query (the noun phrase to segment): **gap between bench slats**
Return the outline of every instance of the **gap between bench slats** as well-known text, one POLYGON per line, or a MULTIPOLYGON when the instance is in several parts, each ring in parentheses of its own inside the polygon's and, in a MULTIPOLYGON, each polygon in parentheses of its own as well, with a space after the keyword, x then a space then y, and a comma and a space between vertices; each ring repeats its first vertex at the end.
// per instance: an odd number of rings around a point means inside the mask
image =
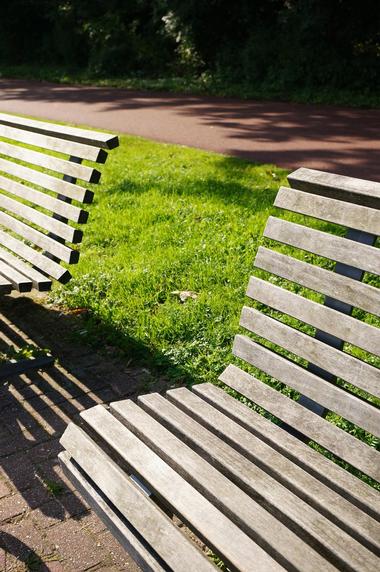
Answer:
POLYGON ((370 233, 376 235, 380 235, 380 211, 378 210, 330 198, 313 195, 308 193, 285 187, 280 187, 274 202, 274 206, 293 212, 313 217, 319 219, 370 233))
POLYGON ((66 155, 74 155, 79 156, 84 159, 99 163, 105 163, 108 154, 102 149, 79 143, 72 142, 50 136, 34 133, 20 129, 0 125, 0 136, 18 142, 53 151, 59 152, 66 155))
POLYGON ((69 453, 132 525, 143 535, 146 540, 167 563, 169 567, 180 572, 188 572, 188 565, 193 566, 195 570, 210 571, 214 568, 206 559, 174 525, 131 480, 83 430, 71 423, 61 439, 61 443, 69 453), (183 555, 183 559, 178 559, 178 551, 183 555), (95 465, 98 469, 94 472, 95 465))
POLYGON ((234 366, 230 365, 220 376, 221 381, 256 404, 286 423, 299 431, 304 435, 369 476, 380 482, 380 465, 378 452, 353 436, 316 414, 249 374, 234 366))
POLYGON ((246 294, 251 298, 276 310, 289 315, 303 322, 374 354, 380 351, 380 333, 379 329, 352 317, 341 313, 324 305, 317 303, 257 277, 251 276, 246 294))
POLYGON ((380 317, 380 298, 378 289, 372 286, 335 273, 330 271, 269 249, 264 247, 260 246, 257 253, 254 263, 256 267, 269 272, 305 287, 331 297, 336 298, 348 304, 374 314, 380 317))
POLYGON ((306 168, 299 168, 287 177, 291 187, 303 191, 326 196, 336 199, 350 202, 378 209, 380 208, 380 183, 346 176, 329 173, 306 168))
POLYGON ((266 237, 304 250, 372 273, 380 274, 380 253, 379 249, 355 242, 351 240, 337 236, 281 219, 270 217, 269 218, 263 234, 266 237))
POLYGON ((246 336, 238 335, 234 339, 233 351, 234 355, 241 358, 276 379, 315 401, 326 408, 338 414, 375 435, 379 432, 380 422, 380 411, 368 403, 321 378, 291 361, 255 342, 246 336))
POLYGON ((306 543, 311 546, 322 556, 339 567, 344 562, 352 564, 361 554, 361 558, 367 558, 370 569, 374 566, 375 559, 369 551, 347 535, 289 490, 239 452, 233 447, 201 425, 196 419, 198 414, 195 407, 191 405, 192 398, 197 399, 191 392, 183 388, 167 392, 169 402, 157 394, 144 396, 138 399, 150 413, 178 435, 211 464, 251 496, 256 499, 306 543), (350 555, 347 550, 347 543, 351 543, 352 551, 350 555))
MULTIPOLYGON (((228 394, 225 390, 210 383, 202 383, 193 386, 192 391, 230 418, 299 466, 305 471, 323 483, 353 504, 380 522, 380 499, 377 491, 335 463, 325 457, 305 443, 284 430, 282 425, 278 425, 249 407, 244 403, 228 394)), ((229 365, 219 378, 225 385, 230 386, 230 380, 239 379, 241 384, 245 377, 248 385, 252 377, 233 365, 229 365)))
POLYGON ((380 398, 380 370, 346 353, 336 349, 298 330, 253 308, 243 307, 241 316, 240 325, 259 336, 325 370, 374 396, 380 398))

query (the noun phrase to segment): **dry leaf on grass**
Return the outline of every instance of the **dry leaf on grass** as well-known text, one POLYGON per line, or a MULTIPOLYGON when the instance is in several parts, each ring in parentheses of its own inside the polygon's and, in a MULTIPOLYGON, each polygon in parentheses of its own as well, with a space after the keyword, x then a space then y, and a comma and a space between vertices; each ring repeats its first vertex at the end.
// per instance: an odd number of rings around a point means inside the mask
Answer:
POLYGON ((190 291, 177 291, 179 290, 171 292, 171 294, 177 296, 183 304, 185 302, 190 298, 193 299, 196 299, 198 295, 197 294, 196 292, 190 291))

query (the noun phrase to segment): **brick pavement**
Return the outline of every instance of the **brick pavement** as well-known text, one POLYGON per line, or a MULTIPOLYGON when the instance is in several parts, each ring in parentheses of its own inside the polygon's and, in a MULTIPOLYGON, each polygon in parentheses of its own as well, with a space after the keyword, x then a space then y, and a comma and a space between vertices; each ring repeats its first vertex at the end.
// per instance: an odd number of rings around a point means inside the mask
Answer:
POLYGON ((57 454, 60 449, 59 438, 67 424, 78 412, 95 404, 134 395, 143 388, 146 381, 146 371, 126 367, 116 356, 95 354, 90 348, 69 340, 74 327, 80 327, 81 318, 66 315, 55 309, 47 307, 43 299, 36 303, 28 296, 1 297, 0 304, 0 344, 18 347, 26 342, 49 348, 58 359, 58 363, 44 372, 40 371, 12 378, 0 384, 0 572, 39 571, 43 572, 122 571, 137 572, 138 568, 105 528, 101 522, 74 490, 63 474, 57 460, 57 454))

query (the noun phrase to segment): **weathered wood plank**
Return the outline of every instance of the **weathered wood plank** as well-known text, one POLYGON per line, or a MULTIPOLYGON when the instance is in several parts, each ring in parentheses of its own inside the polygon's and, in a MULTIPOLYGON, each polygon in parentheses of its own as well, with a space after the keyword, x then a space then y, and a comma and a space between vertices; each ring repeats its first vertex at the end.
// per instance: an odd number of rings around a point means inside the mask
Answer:
POLYGON ((79 143, 72 142, 45 135, 30 132, 0 124, 0 136, 11 140, 45 149, 62 153, 66 155, 82 157, 81 158, 100 163, 105 163, 108 154, 102 149, 79 143))
MULTIPOLYGON (((79 258, 79 252, 68 247, 58 242, 9 215, 4 212, 0 211, 0 224, 16 233, 20 236, 32 242, 41 248, 44 249, 60 259, 68 263, 76 263, 79 258)), ((2 244, 6 247, 5 243, 2 244)))
POLYGON ((251 562, 255 561, 258 570, 278 570, 283 569, 264 550, 257 545, 222 513, 218 510, 202 495, 188 483, 116 419, 101 406, 95 406, 89 410, 82 412, 81 416, 85 421, 131 468, 132 473, 137 475, 149 489, 156 493, 181 520, 190 526, 205 543, 228 564, 238 570, 250 572, 251 568, 251 562), (226 538, 230 538, 230 542, 226 543, 226 538))
POLYGON ((183 442, 130 400, 112 403, 111 408, 119 415, 127 427, 185 479, 255 541, 260 539, 259 544, 265 543, 266 549, 274 558, 285 566, 294 565, 300 569, 313 571, 318 567, 329 567, 328 563, 310 548, 308 562, 305 564, 304 555, 305 545, 294 533, 290 531, 279 521, 264 509, 254 500, 213 467, 183 442))
POLYGON ((77 178, 87 182, 95 183, 99 182, 100 176, 100 172, 93 168, 87 166, 62 159, 23 147, 14 145, 0 141, 0 153, 9 157, 18 159, 37 166, 43 167, 47 169, 55 171, 59 173, 77 178))
MULTIPOLYGON (((297 438, 281 427, 255 411, 239 400, 231 397, 225 390, 210 383, 195 384, 192 390, 213 406, 255 435, 310 474, 379 522, 380 518, 380 499, 377 491, 297 438)), ((249 391, 252 384, 261 383, 245 372, 233 365, 229 365, 221 375, 219 379, 228 386, 237 379, 240 388, 246 382, 249 391)), ((288 398, 282 395, 282 402, 288 398)), ((269 387, 269 394, 274 393, 269 387)), ((333 439, 337 438, 334 433, 333 439)))
POLYGON ((171 392, 171 398, 182 410, 199 423, 256 465, 277 482, 281 484, 336 525, 380 555, 380 524, 309 474, 282 454, 244 428, 239 424, 216 409, 199 396, 182 388, 171 392))
POLYGON ((369 569, 374 569, 376 559, 374 555, 319 513, 281 484, 259 466, 253 463, 243 454, 211 432, 193 418, 193 412, 196 416, 195 407, 187 407, 186 400, 197 397, 184 388, 167 392, 170 403, 158 394, 145 395, 138 400, 146 410, 182 439, 211 464, 246 492, 256 499, 307 543, 320 553, 324 558, 337 567, 347 565, 358 565, 359 561, 365 559, 369 569))
POLYGON ((3 294, 8 294, 12 291, 13 287, 11 283, 6 279, 2 276, 0 276, 0 292, 3 294))
POLYGON ((63 239, 73 243, 77 243, 81 242, 83 234, 81 230, 76 229, 58 220, 24 204, 5 195, 0 192, 0 206, 9 212, 16 215, 37 225, 43 229, 52 232, 63 239))
POLYGON ((348 304, 379 316, 380 314, 380 294, 379 289, 344 276, 339 275, 319 267, 304 262, 280 253, 260 246, 257 253, 254 264, 259 268, 318 292, 330 297, 338 299, 348 304))
POLYGON ((1 246, 5 247, 22 258, 35 266, 40 270, 46 273, 53 278, 62 283, 66 283, 70 278, 70 274, 67 269, 64 268, 57 263, 43 255, 36 250, 5 232, 0 229, 0 242, 1 246))
POLYGON ((93 199, 93 192, 82 187, 47 174, 12 162, 5 159, 0 159, 0 170, 6 173, 20 178, 26 181, 31 182, 44 188, 69 198, 85 203, 91 203, 93 199))
POLYGON ((250 279, 246 295, 276 310, 289 315, 301 321, 372 353, 377 354, 380 350, 380 333, 379 329, 328 307, 315 302, 268 282, 252 276, 250 279))
POLYGON ((284 187, 280 187, 275 200, 274 206, 298 213, 359 230, 373 234, 377 236, 380 235, 380 210, 350 203, 326 197, 312 195, 306 192, 296 190, 284 187))
POLYGON ((327 196, 338 200, 342 200, 374 208, 380 209, 380 183, 371 181, 334 174, 306 168, 300 168, 293 172, 287 177, 291 187, 299 190, 327 196))
POLYGON ((19 160, 35 166, 43 167, 49 170, 69 176, 80 179, 86 182, 98 183, 100 176, 100 172, 93 168, 66 160, 43 152, 37 151, 18 145, 14 145, 0 140, 0 154, 8 158, 19 160))
POLYGON ((380 274, 380 250, 354 241, 314 229, 281 219, 270 217, 269 218, 263 234, 266 237, 342 263, 350 265, 375 274, 380 274))
POLYGON ((379 432, 380 422, 380 411, 366 402, 321 378, 291 361, 255 342, 246 336, 237 335, 234 341, 233 354, 239 357, 273 377, 332 411, 351 421, 375 435, 379 432))
POLYGON ((32 281, 33 288, 34 288, 40 291, 45 291, 50 290, 52 284, 50 279, 22 261, 22 260, 14 256, 7 251, 0 248, 0 259, 6 262, 8 266, 12 267, 19 272, 32 281))
POLYGON ((32 283, 30 279, 23 275, 0 259, 0 274, 8 281, 12 284, 13 288, 20 292, 27 292, 31 291, 32 287, 32 283))
POLYGON ((148 546, 139 539, 128 522, 113 510, 113 508, 106 501, 105 497, 99 493, 99 489, 96 489, 72 461, 69 455, 65 452, 60 452, 58 456, 61 466, 66 477, 72 481, 76 489, 95 512, 123 547, 143 570, 149 572, 167 572, 167 567, 159 562, 161 559, 148 550, 148 546))
POLYGON ((189 566, 196 570, 209 571, 214 570, 213 566, 203 555, 175 526, 131 480, 125 472, 113 461, 106 454, 85 432, 74 424, 70 424, 61 438, 61 443, 68 452, 123 515, 140 533, 159 555, 166 561, 168 566, 177 572, 188 572, 189 566), (184 558, 178 558, 178 551, 182 554, 184 558))
POLYGON ((60 125, 55 123, 50 123, 23 117, 0 113, 0 124, 16 127, 24 130, 42 134, 84 144, 107 149, 112 149, 118 146, 118 136, 111 134, 64 125, 60 125))
POLYGON ((314 441, 374 479, 380 482, 380 462, 379 453, 361 441, 294 401, 260 381, 253 376, 230 364, 220 377, 221 381, 256 404, 262 407, 310 439, 314 441))
POLYGON ((380 370, 346 353, 336 349, 304 333, 264 314, 253 308, 243 307, 240 321, 240 325, 252 332, 286 350, 301 357, 336 376, 373 395, 380 398, 380 370))
POLYGON ((0 175, 0 188, 12 194, 28 201, 36 205, 58 214, 69 220, 79 223, 83 223, 87 222, 88 216, 88 212, 83 210, 76 206, 53 197, 50 195, 32 188, 3 176, 0 175))

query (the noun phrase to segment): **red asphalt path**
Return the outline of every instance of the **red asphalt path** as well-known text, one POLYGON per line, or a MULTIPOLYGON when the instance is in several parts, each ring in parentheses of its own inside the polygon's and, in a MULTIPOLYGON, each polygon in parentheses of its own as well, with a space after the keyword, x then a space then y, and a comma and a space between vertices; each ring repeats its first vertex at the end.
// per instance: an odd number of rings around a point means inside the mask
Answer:
POLYGON ((15 113, 97 127, 112 131, 133 134, 160 141, 180 144, 244 158, 260 163, 271 163, 290 169, 305 166, 375 180, 380 180, 380 111, 337 107, 275 102, 265 102, 148 92, 136 92, 123 89, 64 85, 18 80, 0 79, 0 112, 15 113))

